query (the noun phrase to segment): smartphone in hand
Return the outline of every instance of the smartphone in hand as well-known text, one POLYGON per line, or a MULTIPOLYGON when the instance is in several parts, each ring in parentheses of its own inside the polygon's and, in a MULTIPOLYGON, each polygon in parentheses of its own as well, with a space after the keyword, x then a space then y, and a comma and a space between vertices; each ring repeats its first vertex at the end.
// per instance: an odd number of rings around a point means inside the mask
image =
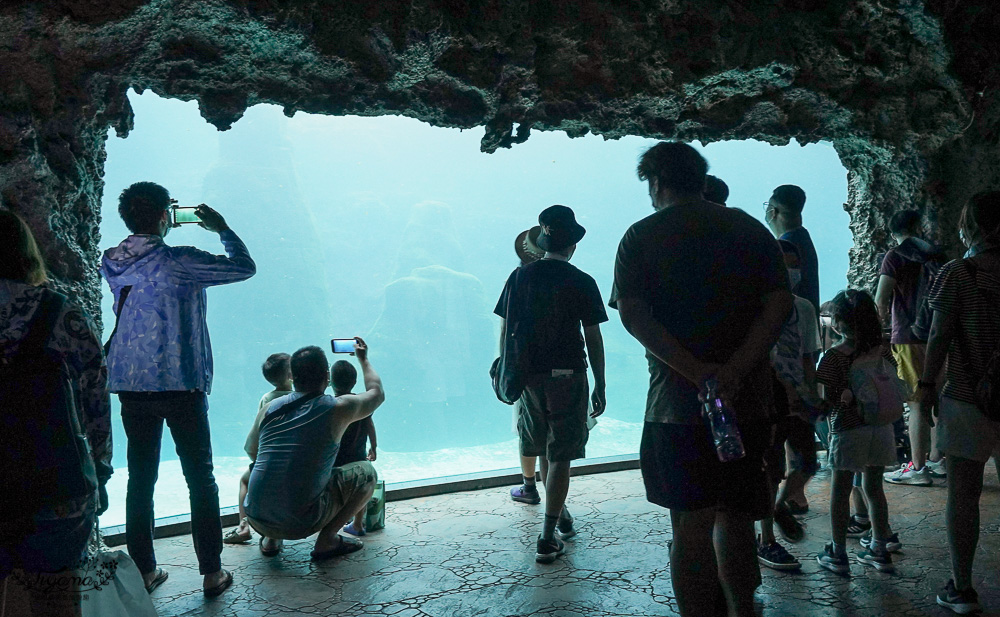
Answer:
POLYGON ((355 350, 356 340, 353 338, 347 338, 345 339, 331 339, 331 344, 332 352, 336 354, 339 353, 355 354, 355 350))
POLYGON ((184 224, 196 224, 201 223, 201 219, 196 213, 196 207, 180 207, 173 203, 171 210, 171 223, 172 227, 179 227, 184 224))

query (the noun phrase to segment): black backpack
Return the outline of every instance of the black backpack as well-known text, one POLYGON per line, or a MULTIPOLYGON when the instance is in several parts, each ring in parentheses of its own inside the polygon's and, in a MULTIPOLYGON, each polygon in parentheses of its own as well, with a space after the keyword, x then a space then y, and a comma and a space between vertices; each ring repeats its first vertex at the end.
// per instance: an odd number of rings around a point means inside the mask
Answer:
POLYGON ((63 356, 46 348, 67 299, 62 294, 46 291, 26 334, 15 354, 0 359, 0 482, 5 496, 0 501, 0 520, 6 521, 29 518, 43 508, 94 494, 98 485, 95 467, 89 445, 78 416, 73 386, 63 356))
POLYGON ((913 251, 899 252, 903 257, 921 265, 921 269, 916 291, 914 322, 911 326, 911 332, 919 341, 928 341, 933 315, 928 302, 930 293, 938 278, 940 270, 946 261, 944 254, 930 244, 932 251, 919 251, 916 246, 913 251))
POLYGON ((505 404, 512 405, 519 399, 523 391, 527 374, 527 364, 528 356, 526 350, 527 343, 531 336, 531 320, 520 275, 520 268, 514 272, 511 288, 507 299, 505 319, 505 336, 502 343, 500 356, 492 363, 490 373, 493 389, 498 399, 505 404))

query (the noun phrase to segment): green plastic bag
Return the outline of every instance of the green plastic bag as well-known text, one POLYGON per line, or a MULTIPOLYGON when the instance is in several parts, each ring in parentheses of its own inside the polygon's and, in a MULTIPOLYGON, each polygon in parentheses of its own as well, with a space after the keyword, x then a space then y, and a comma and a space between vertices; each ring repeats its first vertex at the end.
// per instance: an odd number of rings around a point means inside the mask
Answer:
POLYGON ((377 482, 373 495, 368 504, 365 517, 365 527, 366 531, 373 531, 385 528, 385 482, 381 480, 377 482))

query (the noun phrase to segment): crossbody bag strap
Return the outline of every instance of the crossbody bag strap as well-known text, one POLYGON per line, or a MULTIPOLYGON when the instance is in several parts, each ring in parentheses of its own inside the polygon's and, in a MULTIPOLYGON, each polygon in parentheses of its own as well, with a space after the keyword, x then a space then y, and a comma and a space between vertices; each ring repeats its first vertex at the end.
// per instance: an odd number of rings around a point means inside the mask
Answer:
POLYGON ((131 285, 127 285, 122 288, 119 295, 118 308, 115 314, 116 316, 115 325, 107 341, 104 345, 103 351, 106 358, 108 354, 113 340, 118 329, 121 315, 126 300, 133 286, 131 285))
POLYGON ((289 403, 287 403, 265 416, 260 425, 259 430, 263 431, 264 427, 282 417, 287 415, 299 409, 309 402, 321 396, 323 394, 321 393, 314 393, 303 396, 289 403))

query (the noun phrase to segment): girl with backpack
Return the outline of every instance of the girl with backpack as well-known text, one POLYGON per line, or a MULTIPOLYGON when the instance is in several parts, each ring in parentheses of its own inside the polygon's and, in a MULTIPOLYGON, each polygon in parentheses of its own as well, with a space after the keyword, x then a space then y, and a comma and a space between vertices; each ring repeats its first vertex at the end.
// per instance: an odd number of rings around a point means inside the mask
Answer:
POLYGON ((952 577, 937 597, 938 604, 963 615, 979 610, 978 596, 972 586, 972 569, 980 526, 979 503, 983 485, 984 468, 991 455, 1000 451, 1000 309, 1000 206, 1000 191, 975 196, 963 210, 960 221, 960 236, 975 256, 950 262, 943 267, 930 295, 929 305, 934 312, 925 365, 918 392, 922 402, 929 406, 938 403, 939 446, 946 456, 949 477, 946 518, 951 557, 952 577), (947 358, 947 379, 938 399, 933 378, 945 364, 947 358))
POLYGON ((852 479, 856 472, 863 473, 863 489, 868 499, 872 524, 871 532, 861 538, 862 550, 856 556, 858 562, 885 572, 894 570, 890 553, 900 549, 898 535, 892 533, 888 523, 888 509, 882 482, 883 467, 896 464, 895 438, 892 422, 902 416, 903 390, 882 344, 881 326, 877 309, 870 295, 864 291, 848 290, 838 293, 830 304, 831 326, 843 339, 824 355, 817 370, 816 378, 828 407, 830 431, 829 462, 832 472, 830 509, 832 540, 816 558, 820 566, 840 574, 847 574, 850 570, 846 546, 852 479))

